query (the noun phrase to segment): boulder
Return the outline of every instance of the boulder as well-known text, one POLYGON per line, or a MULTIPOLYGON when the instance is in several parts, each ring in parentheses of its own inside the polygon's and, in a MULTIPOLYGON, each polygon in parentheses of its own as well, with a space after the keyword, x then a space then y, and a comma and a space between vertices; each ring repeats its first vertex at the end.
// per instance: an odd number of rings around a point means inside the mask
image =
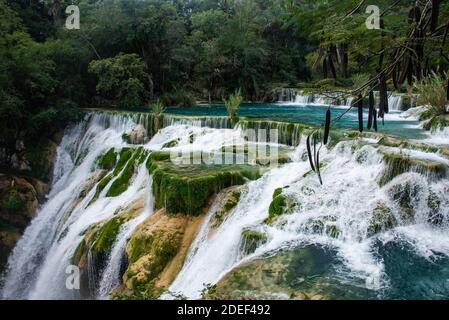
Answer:
POLYGON ((130 131, 126 133, 122 136, 125 141, 130 144, 144 144, 148 142, 148 135, 147 131, 143 125, 137 124, 130 131))

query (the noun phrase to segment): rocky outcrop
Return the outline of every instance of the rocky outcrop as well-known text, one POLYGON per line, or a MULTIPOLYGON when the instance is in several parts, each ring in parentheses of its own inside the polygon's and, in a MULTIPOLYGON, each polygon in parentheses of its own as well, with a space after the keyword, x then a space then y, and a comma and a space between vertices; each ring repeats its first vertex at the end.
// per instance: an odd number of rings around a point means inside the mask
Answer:
POLYGON ((114 293, 113 297, 117 299, 156 299, 169 286, 181 269, 188 251, 203 220, 204 214, 192 216, 180 214, 167 214, 163 208, 152 215, 143 223, 137 228, 128 242, 126 249, 129 264, 123 276, 123 281, 124 285, 114 293))
POLYGON ((10 252, 19 238, 34 216, 39 206, 44 200, 49 188, 47 184, 37 179, 29 177, 21 177, 10 175, 0 174, 0 265, 0 269, 3 267, 10 252))
POLYGON ((149 157, 147 163, 147 167, 149 171, 153 176, 153 191, 156 208, 163 208, 169 213, 181 213, 193 215, 199 213, 208 204, 211 197, 223 189, 237 185, 242 185, 249 179, 255 179, 260 177, 260 171, 258 166, 244 165, 216 165, 212 166, 196 165, 179 165, 170 161, 170 154, 163 152, 153 152, 149 157))
POLYGON ((94 291, 97 286, 102 273, 106 265, 107 259, 120 231, 121 226, 137 216, 144 210, 146 201, 144 197, 139 197, 108 219, 91 225, 84 233, 83 238, 77 246, 72 258, 72 263, 80 268, 81 272, 81 293, 83 297, 94 297, 95 293, 94 291))
POLYGON ((209 286, 202 297, 206 299, 235 300, 260 299, 286 299, 309 300, 318 300, 327 299, 329 291, 327 288, 329 279, 326 274, 326 270, 332 267, 328 259, 325 252, 321 249, 313 247, 305 247, 292 250, 275 252, 270 254, 245 263, 235 268, 228 273, 215 285, 209 286))
POLYGON ((300 206, 297 200, 290 196, 283 194, 283 190, 289 187, 279 188, 275 190, 272 197, 272 201, 269 207, 268 217, 265 219, 265 223, 270 224, 274 222, 278 217, 292 212, 296 208, 300 206))
POLYGON ((123 140, 130 144, 144 144, 148 142, 149 140, 147 131, 143 125, 137 124, 130 131, 122 135, 123 140))

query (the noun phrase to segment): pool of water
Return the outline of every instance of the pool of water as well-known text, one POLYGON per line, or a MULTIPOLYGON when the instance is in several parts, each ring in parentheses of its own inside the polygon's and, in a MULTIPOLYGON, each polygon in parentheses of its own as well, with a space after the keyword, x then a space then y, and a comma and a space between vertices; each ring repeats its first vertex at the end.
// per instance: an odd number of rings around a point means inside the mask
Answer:
MULTIPOLYGON (((328 108, 327 106, 311 105, 297 105, 278 103, 269 104, 267 103, 253 103, 251 104, 242 104, 238 112, 238 116, 250 118, 292 122, 314 125, 320 125, 324 123, 325 113, 328 108)), ((415 120, 401 118, 399 112, 386 114, 384 126, 378 122, 379 131, 392 135, 412 139, 420 139, 425 138, 425 131, 419 127, 419 122, 415 120)), ((224 105, 205 105, 186 108, 168 107, 166 113, 177 115, 192 116, 226 116, 227 112, 224 105)), ((339 127, 357 130, 358 126, 358 120, 357 111, 354 107, 337 122, 333 124, 334 128, 339 127)), ((332 115, 333 119, 346 111, 347 107, 331 107, 332 115)), ((365 109, 364 120, 366 124, 368 113, 365 109)))

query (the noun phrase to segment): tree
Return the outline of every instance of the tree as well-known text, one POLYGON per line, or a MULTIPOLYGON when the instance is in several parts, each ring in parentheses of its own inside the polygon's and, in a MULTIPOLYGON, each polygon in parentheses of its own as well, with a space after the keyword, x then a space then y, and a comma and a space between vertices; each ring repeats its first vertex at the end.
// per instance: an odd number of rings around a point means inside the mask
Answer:
POLYGON ((89 72, 96 75, 98 79, 96 88, 98 92, 115 104, 125 108, 140 106, 148 93, 145 89, 144 84, 148 76, 145 70, 145 65, 138 55, 134 54, 125 54, 121 53, 114 57, 106 59, 92 61, 89 65, 89 72))

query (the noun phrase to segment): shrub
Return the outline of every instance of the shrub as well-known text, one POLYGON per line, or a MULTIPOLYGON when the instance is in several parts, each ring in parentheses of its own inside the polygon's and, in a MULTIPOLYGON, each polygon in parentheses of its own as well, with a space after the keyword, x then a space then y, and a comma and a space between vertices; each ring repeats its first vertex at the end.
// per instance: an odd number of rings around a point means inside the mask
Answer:
POLYGON ((181 89, 172 93, 168 93, 164 94, 162 98, 163 102, 167 105, 173 106, 190 107, 195 106, 196 104, 196 100, 193 94, 187 90, 181 89))
POLYGON ((224 100, 224 103, 227 110, 228 114, 231 119, 235 118, 242 102, 243 98, 241 94, 241 89, 237 89, 233 94, 231 94, 228 100, 224 100))
POLYGON ((417 103, 419 105, 427 106, 427 110, 422 113, 420 117, 421 122, 427 120, 424 126, 427 129, 437 129, 444 126, 447 126, 449 121, 444 117, 447 113, 447 107, 448 103, 447 99, 446 82, 445 77, 435 73, 434 73, 424 78, 420 81, 416 81, 413 87, 418 94, 417 103))
POLYGON ((10 210, 17 211, 23 209, 25 205, 24 202, 17 191, 15 190, 14 190, 10 193, 9 197, 7 197, 4 203, 4 208, 10 210))

